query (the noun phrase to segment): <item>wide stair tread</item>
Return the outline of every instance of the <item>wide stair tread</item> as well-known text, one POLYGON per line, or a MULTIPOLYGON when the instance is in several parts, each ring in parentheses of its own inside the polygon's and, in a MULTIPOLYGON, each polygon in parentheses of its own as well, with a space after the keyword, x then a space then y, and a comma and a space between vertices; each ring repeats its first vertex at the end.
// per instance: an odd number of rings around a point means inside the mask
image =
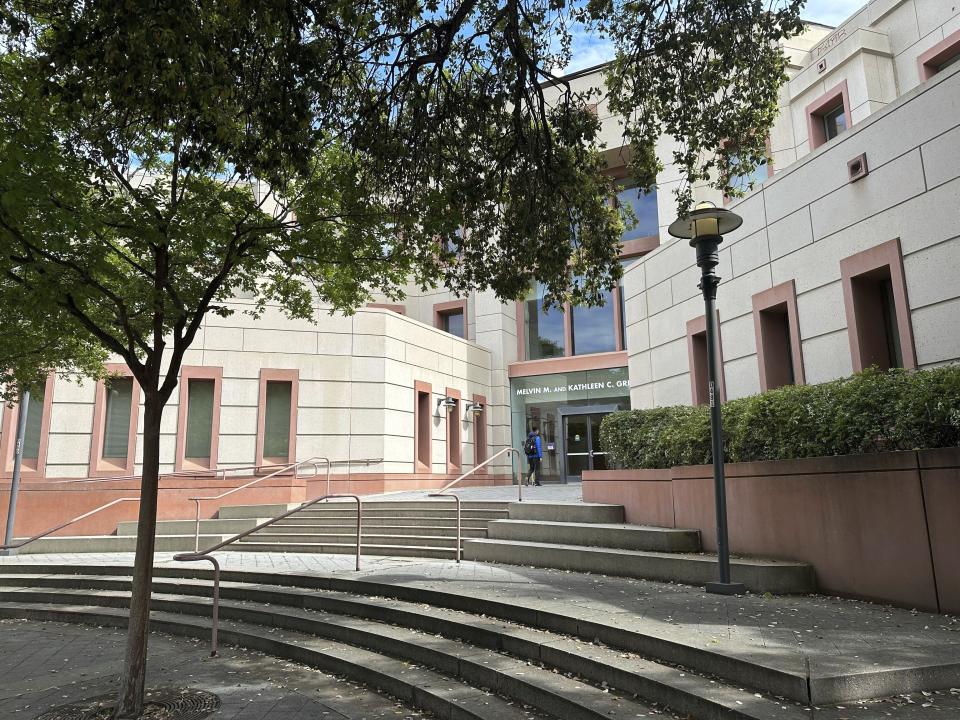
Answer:
MULTIPOLYGON (((635 695, 698 718, 734 718, 798 720, 807 717, 796 706, 737 688, 723 681, 699 675, 686 669, 660 663, 632 653, 553 632, 474 613, 373 596, 359 597, 352 593, 243 582, 223 581, 221 585, 222 598, 247 606, 249 594, 256 591, 259 603, 269 603, 274 610, 283 606, 284 614, 302 607, 363 623, 380 622, 377 633, 384 634, 384 622, 418 633, 414 642, 421 644, 438 633, 474 646, 504 653, 579 676, 598 685, 604 684, 628 695, 635 695)), ((96 590, 127 590, 130 576, 71 576, 12 574, 0 577, 0 585, 46 589, 85 587, 96 590)), ((212 587, 210 580, 155 577, 155 592, 210 597, 212 587)))
MULTIPOLYGON (((382 657, 392 658, 404 664, 411 663, 420 669, 427 667, 447 677, 455 678, 476 688, 489 690, 535 707, 555 717, 594 720, 629 718, 654 711, 650 705, 507 655, 428 633, 371 620, 287 607, 281 612, 257 602, 222 601, 220 606, 221 630, 226 642, 232 627, 238 626, 271 628, 269 634, 287 642, 294 635, 300 647, 315 648, 317 639, 376 654, 375 667, 383 664, 382 657)), ((210 602, 191 595, 157 592, 152 599, 153 615, 207 615, 210 602)), ((76 605, 89 604, 90 593, 79 590, 40 591, 27 590, 10 592, 14 599, 18 595, 48 603, 76 599, 76 605)), ((128 592, 99 590, 95 597, 108 606, 122 607, 130 601, 128 592)), ((391 693, 407 699, 385 686, 391 693)))
MULTIPOLYGON (((221 642, 254 650, 303 664, 374 687, 406 703, 451 720, 528 720, 546 715, 533 713, 517 703, 432 670, 356 646, 301 632, 275 629, 262 625, 224 619, 219 630, 221 642)), ((0 601, 0 616, 17 617, 27 616, 39 619, 73 622, 79 617, 91 624, 126 626, 129 614, 122 608, 104 608, 82 602, 69 606, 53 603, 22 604, 0 601)), ((206 639, 210 634, 209 620, 175 613, 151 611, 151 630, 206 639)))

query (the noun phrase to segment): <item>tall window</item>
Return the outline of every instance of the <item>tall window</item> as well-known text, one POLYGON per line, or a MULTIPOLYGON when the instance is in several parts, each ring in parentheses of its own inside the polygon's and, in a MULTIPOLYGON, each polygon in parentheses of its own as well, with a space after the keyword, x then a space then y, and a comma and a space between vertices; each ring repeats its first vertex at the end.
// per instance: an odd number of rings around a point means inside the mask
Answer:
POLYGON ((432 392, 431 385, 416 380, 414 391, 414 458, 415 472, 432 472, 432 410, 431 406, 432 392))
POLYGON ((447 433, 447 474, 455 474, 460 472, 462 461, 461 405, 461 393, 451 388, 446 388, 446 396, 454 400, 454 406, 450 409, 445 408, 447 433))
POLYGON ((959 62, 960 62, 960 28, 922 54, 917 59, 921 81, 928 80, 938 73, 959 62))
POLYGON ((191 460, 210 460, 213 425, 214 399, 215 383, 213 379, 188 379, 188 396, 185 457, 191 460))
POLYGON ((894 240, 842 260, 840 264, 853 367, 855 372, 874 365, 884 370, 897 367, 916 368, 909 304, 906 292, 899 241, 894 240))
POLYGON ((577 355, 615 351, 617 347, 617 330, 616 326, 614 297, 610 290, 603 293, 604 304, 600 306, 589 307, 585 306, 573 306, 571 319, 572 331, 572 354, 577 355))
POLYGON ((827 141, 831 140, 847 129, 847 121, 845 109, 842 104, 826 112, 822 116, 822 120, 825 136, 827 141))
POLYGON ((630 207, 636 219, 636 226, 631 229, 625 231, 620 240, 624 242, 651 236, 659 235, 659 224, 657 204, 657 188, 652 189, 650 193, 645 194, 639 191, 636 185, 629 182, 619 182, 617 188, 616 202, 618 207, 630 207))
POLYGON ((465 338, 465 323, 464 314, 462 310, 447 312, 442 314, 442 329, 447 332, 461 338, 465 338))
MULTIPOLYGON (((25 435, 22 450, 22 469, 25 474, 36 476, 43 476, 46 464, 46 451, 50 422, 50 414, 55 377, 51 375, 44 384, 37 385, 30 389, 30 399, 26 407, 26 416, 25 435)), ((9 477, 13 467, 16 448, 16 437, 21 405, 13 407, 0 406, 1 419, 0 428, 0 471, 5 477, 9 477)))
POLYGON ((765 391, 786 385, 805 383, 796 303, 795 284, 792 280, 754 295, 752 299, 761 389, 765 391))
POLYGON ((524 330, 526 341, 526 356, 527 360, 561 357, 565 356, 565 314, 558 308, 552 308, 546 311, 542 310, 545 288, 539 284, 529 295, 524 304, 524 330))
MULTIPOLYGON (((688 353, 690 373, 692 402, 695 405, 706 405, 710 402, 708 362, 708 348, 706 330, 706 319, 704 315, 687 322, 688 353)), ((714 389, 716 394, 715 402, 724 402, 726 398, 720 337, 719 316, 716 323, 717 329, 716 347, 717 369, 717 385, 714 389)))
POLYGON ((131 416, 133 412, 134 380, 130 377, 112 379, 105 387, 105 412, 103 436, 102 458, 110 460, 119 460, 125 465, 129 452, 129 447, 131 416))
MULTIPOLYGON (((479 412, 473 413, 474 435, 474 466, 481 465, 487 458, 487 417, 486 400, 485 396, 479 395, 473 395, 473 403, 481 406, 479 412)), ((485 474, 487 469, 486 467, 477 471, 478 474, 485 474)))
POLYGON ((739 190, 746 192, 758 186, 768 179, 770 175, 769 160, 766 160, 757 166, 752 172, 746 173, 738 173, 737 169, 741 163, 738 155, 735 154, 730 156, 730 162, 734 172, 730 180, 730 186, 739 190))
POLYGON ((264 456, 271 458, 288 458, 290 449, 291 409, 292 386, 291 382, 277 381, 268 381, 266 385, 264 437, 264 456))

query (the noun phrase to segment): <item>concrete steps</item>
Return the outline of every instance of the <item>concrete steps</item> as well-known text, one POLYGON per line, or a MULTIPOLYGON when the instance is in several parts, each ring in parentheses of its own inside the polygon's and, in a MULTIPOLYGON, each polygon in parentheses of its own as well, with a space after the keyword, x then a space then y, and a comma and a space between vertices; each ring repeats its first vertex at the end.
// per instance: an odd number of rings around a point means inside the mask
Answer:
MULTIPOLYGON (((51 553, 91 552, 96 553, 134 552, 136 548, 136 535, 116 535, 112 536, 56 536, 43 538, 18 549, 18 555, 29 555, 51 553)), ((157 535, 155 545, 155 552, 181 552, 194 550, 194 534, 188 535, 157 535)), ((205 534, 200 536, 200 548, 209 547, 225 539, 231 535, 211 535, 205 534)))
MULTIPOLYGON (((485 539, 466 539, 463 544, 463 559, 477 561, 527 565, 696 585, 701 585, 716 579, 717 558, 713 555, 699 554, 664 553, 511 540, 485 539)), ((731 576, 733 581, 742 583, 752 592, 782 594, 812 592, 815 588, 813 569, 807 564, 784 561, 731 558, 731 576)))
POLYGON ((666 552, 699 552, 701 548, 699 532, 695 530, 688 530, 620 524, 535 521, 510 519, 491 521, 487 527, 487 537, 500 540, 514 540, 621 549, 666 552))
MULTIPOLYGON (((255 535, 229 546, 230 552, 301 553, 332 554, 342 554, 353 555, 357 551, 354 541, 340 543, 294 542, 283 540, 278 542, 270 541, 262 541, 255 535)), ((362 540, 361 545, 362 556, 412 557, 454 560, 454 544, 448 547, 432 544, 412 544, 405 539, 402 544, 391 545, 372 543, 362 540)))
MULTIPOLYGON (((708 673, 718 666, 771 688, 799 693, 807 691, 805 677, 726 659, 707 649, 682 648, 685 668, 636 655, 639 646, 679 651, 668 643, 643 642, 635 633, 504 603, 375 582, 332 577, 276 576, 258 572, 225 571, 221 588, 221 641, 269 653, 360 681, 444 717, 519 718, 517 702, 535 707, 544 716, 567 720, 665 716, 705 719, 799 720, 810 716, 797 705, 746 689, 739 678, 730 683, 695 672, 700 664, 708 673), (467 704, 444 702, 429 692, 440 687, 458 689, 455 698, 472 698, 467 704), (484 687, 501 695, 478 707, 484 687), (605 637, 618 641, 612 646, 601 645, 605 637)), ((118 568, 96 568, 97 575, 85 568, 0 567, 0 616, 124 625, 130 578, 118 568)), ((209 572, 192 568, 160 567, 155 576, 152 630, 209 638, 209 572)))

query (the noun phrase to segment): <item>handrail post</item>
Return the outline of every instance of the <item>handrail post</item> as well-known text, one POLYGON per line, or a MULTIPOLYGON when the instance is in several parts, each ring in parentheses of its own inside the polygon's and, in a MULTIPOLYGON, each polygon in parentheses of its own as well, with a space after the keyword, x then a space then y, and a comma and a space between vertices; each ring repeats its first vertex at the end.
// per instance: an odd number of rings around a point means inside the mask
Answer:
POLYGON ((195 544, 194 551, 199 553, 199 541, 200 519, 201 509, 200 511, 200 506, 201 498, 193 498, 196 507, 195 528, 195 544))
MULTIPOLYGON (((361 534, 362 514, 361 510, 362 502, 359 496, 355 496, 357 503, 356 543, 356 564, 355 569, 358 573, 360 569, 361 539, 361 534)), ((329 470, 329 464, 328 466, 328 472, 329 470)))
POLYGON ((432 493, 427 497, 450 498, 454 500, 456 505, 456 541, 455 558, 458 565, 461 560, 462 551, 461 530, 462 525, 461 504, 461 499, 456 495, 447 495, 440 493, 432 493))

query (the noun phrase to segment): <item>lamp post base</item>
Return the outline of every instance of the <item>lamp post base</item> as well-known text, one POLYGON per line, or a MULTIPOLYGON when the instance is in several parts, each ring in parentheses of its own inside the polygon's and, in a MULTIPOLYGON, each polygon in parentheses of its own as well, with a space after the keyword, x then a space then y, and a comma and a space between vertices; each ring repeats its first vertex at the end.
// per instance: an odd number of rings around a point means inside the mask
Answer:
POLYGON ((17 556, 18 552, 16 548, 12 548, 10 549, 0 549, 0 557, 10 557, 17 556))
POLYGON ((706 593, 729 595, 740 595, 746 593, 745 585, 741 583, 727 582, 708 582, 705 586, 706 593))

